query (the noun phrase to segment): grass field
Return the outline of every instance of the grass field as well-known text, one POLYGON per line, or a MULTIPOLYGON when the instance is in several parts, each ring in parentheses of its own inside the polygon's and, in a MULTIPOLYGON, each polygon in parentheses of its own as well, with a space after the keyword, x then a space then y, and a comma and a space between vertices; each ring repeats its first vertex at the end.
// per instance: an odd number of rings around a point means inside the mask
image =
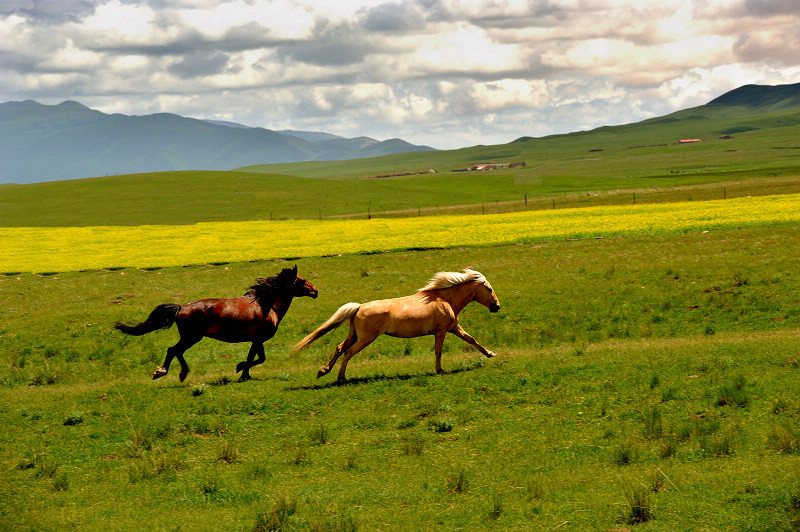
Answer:
POLYGON ((563 135, 498 146, 481 146, 452 151, 402 154, 374 159, 254 167, 226 172, 194 171, 107 177, 26 185, 0 185, 0 227, 48 227, 161 225, 184 225, 202 222, 324 218, 346 216, 409 216, 453 213, 450 207, 459 206, 459 212, 470 214, 524 209, 528 197, 528 208, 571 207, 609 203, 632 203, 634 193, 639 203, 709 199, 727 197, 800 192, 800 146, 795 145, 800 135, 800 125, 792 123, 781 125, 777 117, 771 128, 741 132, 726 140, 716 138, 728 122, 717 120, 695 121, 639 126, 628 126, 579 134, 563 135), (508 162, 526 160, 527 167, 483 172, 450 172, 480 162, 508 162), (381 179, 356 179, 365 176, 433 169, 438 173, 381 179), (703 136, 704 143, 678 146, 678 138, 703 136))
POLYGON ((0 187, 0 300, 3 304, 0 335, 0 530, 450 530, 800 530, 800 295, 797 289, 800 273, 800 162, 798 113, 707 106, 639 124, 468 149, 357 161, 254 167, 226 172, 166 173, 0 187), (473 304, 461 314, 461 325, 499 357, 485 360, 453 336, 444 343, 444 376, 434 373, 433 340, 380 338, 350 362, 347 386, 314 377, 345 333, 336 330, 297 355, 288 349, 345 303, 411 294, 436 271, 476 268, 490 279, 503 306, 497 315, 473 304), (157 382, 149 378, 177 337, 175 329, 127 339, 111 327, 116 321, 139 322, 159 303, 241 295, 252 281, 294 264, 321 291, 318 300, 296 299, 250 382, 236 382, 235 365, 246 357, 248 346, 204 340, 187 352, 190 376, 181 384, 174 372, 157 382), (450 170, 479 162, 527 161, 526 168, 453 174, 450 170), (355 178, 430 169, 437 174, 374 179, 355 178), (676 139, 697 137, 704 142, 679 146, 676 139), (561 206, 616 205, 576 210, 561 206), (404 218, 363 220, 377 214, 404 218))
POLYGON ((4 470, 0 528, 28 530, 137 530, 145 523, 154 530, 273 530, 502 529, 643 530, 794 529, 800 521, 800 406, 795 387, 800 356, 800 307, 797 292, 799 226, 793 224, 678 234, 300 259, 296 265, 320 290, 319 300, 297 299, 250 383, 235 383, 234 365, 246 355, 246 346, 204 340, 186 354, 193 373, 183 385, 172 375, 154 383, 149 376, 177 335, 173 330, 126 341, 109 327, 115 320, 138 321, 157 303, 241 294, 253 278, 273 273, 287 263, 281 261, 145 270, 134 269, 0 277, 0 292, 6 307, 0 330, 0 420, 4 426, 0 455, 4 470), (332 333, 298 356, 288 355, 288 347, 344 303, 412 293, 435 271, 467 266, 483 271, 492 282, 504 307, 498 315, 470 306, 462 315, 462 326, 501 356, 484 360, 454 337, 445 343, 444 377, 433 374, 432 339, 381 339, 351 361, 346 387, 313 378, 343 332, 332 333))

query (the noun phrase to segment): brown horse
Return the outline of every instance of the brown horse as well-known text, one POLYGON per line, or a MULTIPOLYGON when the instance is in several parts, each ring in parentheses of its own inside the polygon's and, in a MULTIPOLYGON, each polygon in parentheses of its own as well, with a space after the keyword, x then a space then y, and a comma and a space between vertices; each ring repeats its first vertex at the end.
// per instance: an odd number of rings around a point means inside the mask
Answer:
POLYGON ((182 305, 172 304, 163 304, 156 307, 144 322, 133 326, 116 323, 115 328, 128 335, 139 336, 160 329, 166 329, 177 323, 180 338, 177 344, 169 348, 163 365, 154 371, 153 380, 167 374, 172 360, 176 356, 181 366, 180 381, 184 381, 189 372, 189 368, 183 356, 184 352, 201 340, 204 336, 229 343, 252 342, 247 359, 237 365, 236 372, 242 372, 240 380, 250 380, 249 368, 264 362, 265 356, 263 344, 274 336, 294 297, 309 296, 315 299, 319 293, 313 285, 298 275, 296 266, 292 269, 285 268, 278 274, 267 279, 259 278, 246 294, 238 298, 216 299, 203 299, 182 305))
POLYGON ((477 348, 485 357, 492 357, 496 355, 482 346, 458 324, 458 315, 468 303, 475 301, 486 307, 493 313, 500 309, 499 301, 490 284, 482 274, 466 268, 463 273, 453 272, 438 272, 428 283, 415 294, 398 298, 373 301, 364 304, 348 303, 342 306, 322 325, 295 345, 295 350, 300 350, 349 319, 350 325, 348 336, 336 349, 331 360, 318 371, 317 378, 330 373, 340 355, 344 354, 338 374, 338 382, 346 382, 345 374, 348 361, 382 334, 403 338, 409 338, 427 335, 435 335, 435 367, 438 374, 444 373, 441 366, 441 353, 446 333, 451 333, 477 348))

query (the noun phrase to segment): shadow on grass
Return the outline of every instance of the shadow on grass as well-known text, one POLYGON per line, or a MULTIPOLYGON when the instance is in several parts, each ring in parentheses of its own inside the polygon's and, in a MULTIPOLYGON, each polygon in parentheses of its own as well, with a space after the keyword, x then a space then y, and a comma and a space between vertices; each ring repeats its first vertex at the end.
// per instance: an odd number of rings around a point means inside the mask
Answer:
POLYGON ((350 378, 345 382, 340 382, 336 380, 322 384, 316 384, 304 386, 300 386, 288 387, 287 390, 318 390, 346 386, 369 384, 377 382, 404 381, 418 378, 441 377, 472 371, 481 368, 483 364, 476 364, 468 366, 456 368, 446 372, 444 375, 438 375, 432 371, 422 373, 390 375, 380 374, 371 376, 350 378))

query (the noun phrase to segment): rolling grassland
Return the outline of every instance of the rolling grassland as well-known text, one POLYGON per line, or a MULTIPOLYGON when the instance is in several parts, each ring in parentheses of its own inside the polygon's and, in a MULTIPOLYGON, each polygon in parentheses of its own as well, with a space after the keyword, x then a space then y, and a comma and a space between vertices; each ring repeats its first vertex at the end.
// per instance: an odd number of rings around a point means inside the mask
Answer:
POLYGON ((0 276, 4 315, 0 330, 0 421, 4 427, 0 455, 3 471, 0 527, 21 530, 136 530, 145 525, 154 530, 406 530, 434 528, 484 530, 645 530, 794 529, 800 521, 800 406, 796 386, 800 362, 800 303, 797 290, 800 223, 791 222, 710 230, 695 229, 661 234, 452 248, 181 267, 0 276), (345 331, 333 332, 297 356, 287 349, 344 303, 412 293, 434 272, 470 266, 488 275, 504 307, 497 315, 472 305, 461 314, 463 328, 500 356, 485 360, 453 336, 445 342, 444 376, 433 373, 432 339, 380 339, 350 362, 347 386, 314 377, 345 331), (204 340, 186 353, 192 372, 182 385, 173 374, 154 382, 149 377, 177 336, 174 330, 126 340, 110 327, 114 321, 140 321, 158 303, 240 295, 252 280, 294 263, 321 290, 318 300, 297 299, 249 382, 236 383, 235 366, 248 347, 204 340))

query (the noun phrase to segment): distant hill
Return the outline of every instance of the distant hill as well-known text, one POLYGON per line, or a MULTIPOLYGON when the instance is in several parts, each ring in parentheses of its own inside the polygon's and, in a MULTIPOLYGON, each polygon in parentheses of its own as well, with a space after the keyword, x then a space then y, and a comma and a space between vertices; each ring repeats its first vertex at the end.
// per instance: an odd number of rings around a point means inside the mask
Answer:
POLYGON ((300 132, 279 132, 232 123, 192 119, 173 114, 164 113, 142 116, 103 113, 71 100, 57 105, 45 105, 28 99, 27 101, 0 103, 0 183, 28 183, 110 175, 179 170, 225 170, 253 164, 343 160, 414 151, 434 151, 428 146, 418 146, 396 139, 381 142, 364 137, 349 139, 322 133, 300 132))
MULTIPOLYGON (((705 134, 729 134, 756 129, 794 125, 800 122, 800 83, 774 86, 760 85, 746 85, 728 92, 701 106, 680 110, 665 116, 651 118, 635 123, 616 126, 604 126, 591 130, 553 136, 549 138, 560 138, 572 136, 591 136, 597 134, 627 136, 647 135, 647 138, 654 138, 656 130, 652 126, 672 125, 671 129, 664 129, 663 132, 678 131, 683 130, 688 135, 699 130, 705 134), (707 122, 707 128, 696 128, 699 122, 707 122), (777 120, 774 115, 781 115, 777 120)), ((526 135, 517 139, 511 143, 525 143, 540 140, 526 135)))

